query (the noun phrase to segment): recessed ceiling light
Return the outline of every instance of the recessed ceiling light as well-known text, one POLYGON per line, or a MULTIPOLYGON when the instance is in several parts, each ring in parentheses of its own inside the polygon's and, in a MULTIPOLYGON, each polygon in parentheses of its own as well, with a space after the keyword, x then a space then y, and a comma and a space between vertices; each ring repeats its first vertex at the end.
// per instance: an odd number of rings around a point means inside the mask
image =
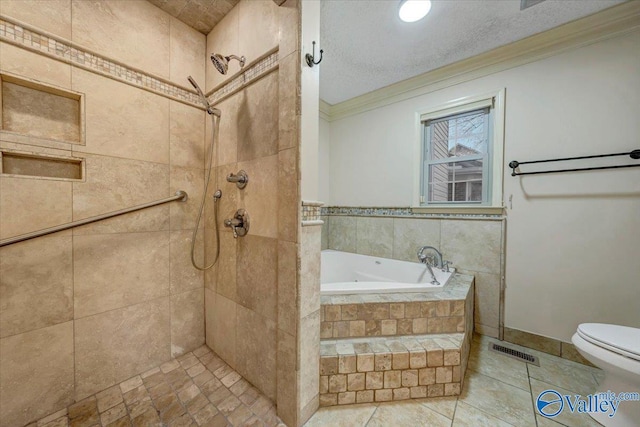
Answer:
POLYGON ((429 12, 431 8, 431 0, 401 0, 399 8, 399 16, 402 21, 407 22, 415 22, 425 17, 429 12))

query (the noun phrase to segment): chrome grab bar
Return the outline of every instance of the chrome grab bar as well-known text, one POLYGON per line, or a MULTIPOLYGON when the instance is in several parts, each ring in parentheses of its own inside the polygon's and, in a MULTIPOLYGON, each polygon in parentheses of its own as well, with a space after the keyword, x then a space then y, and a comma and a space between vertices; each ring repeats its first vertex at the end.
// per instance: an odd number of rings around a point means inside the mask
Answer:
POLYGON ((95 216, 48 228, 20 235, 10 238, 0 240, 0 247, 1 247, 28 240, 65 230, 84 225, 121 215, 143 209, 174 201, 186 202, 188 198, 188 194, 184 191, 178 190, 174 196, 151 202, 95 216))

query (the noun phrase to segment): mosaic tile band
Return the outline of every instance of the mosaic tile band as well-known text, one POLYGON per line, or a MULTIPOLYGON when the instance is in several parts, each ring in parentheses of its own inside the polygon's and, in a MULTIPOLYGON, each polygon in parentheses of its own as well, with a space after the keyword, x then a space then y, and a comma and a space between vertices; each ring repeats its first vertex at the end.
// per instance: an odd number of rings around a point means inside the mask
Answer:
MULTIPOLYGON (((101 55, 89 51, 75 44, 53 36, 45 34, 3 16, 0 19, 0 40, 41 54, 125 83, 184 103, 199 108, 203 108, 199 98, 197 94, 165 80, 130 67, 101 55)), ((213 104, 239 90, 251 82, 272 71, 278 66, 278 52, 274 51, 256 62, 226 84, 209 95, 208 99, 213 104)))
POLYGON ((333 207, 320 207, 320 216, 356 216, 379 217, 400 217, 423 218, 439 218, 446 217, 476 219, 489 219, 498 220, 505 217, 500 214, 475 214, 453 213, 421 213, 413 212, 412 208, 408 207, 386 207, 382 208, 374 207, 352 207, 337 206, 333 207))

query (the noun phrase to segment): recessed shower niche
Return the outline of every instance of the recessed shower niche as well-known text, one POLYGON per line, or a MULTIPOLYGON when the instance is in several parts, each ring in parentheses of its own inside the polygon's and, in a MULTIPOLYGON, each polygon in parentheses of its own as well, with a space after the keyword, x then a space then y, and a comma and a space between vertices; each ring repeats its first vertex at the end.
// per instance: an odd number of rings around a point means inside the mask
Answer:
POLYGON ((31 138, 45 139, 74 144, 84 144, 84 100, 82 94, 5 73, 0 73, 0 97, 1 101, 0 116, 0 129, 3 133, 7 132, 27 136, 31 138))

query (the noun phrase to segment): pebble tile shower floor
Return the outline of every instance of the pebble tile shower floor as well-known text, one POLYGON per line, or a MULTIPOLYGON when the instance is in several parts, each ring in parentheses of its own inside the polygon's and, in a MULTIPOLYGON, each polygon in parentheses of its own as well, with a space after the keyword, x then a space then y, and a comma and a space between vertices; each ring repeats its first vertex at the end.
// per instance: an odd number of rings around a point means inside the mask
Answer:
POLYGON ((82 400, 60 411, 31 424, 26 427, 86 427, 101 426, 105 427, 198 426, 216 427, 233 426, 284 426, 278 417, 273 403, 252 386, 205 345, 198 349, 82 400))

